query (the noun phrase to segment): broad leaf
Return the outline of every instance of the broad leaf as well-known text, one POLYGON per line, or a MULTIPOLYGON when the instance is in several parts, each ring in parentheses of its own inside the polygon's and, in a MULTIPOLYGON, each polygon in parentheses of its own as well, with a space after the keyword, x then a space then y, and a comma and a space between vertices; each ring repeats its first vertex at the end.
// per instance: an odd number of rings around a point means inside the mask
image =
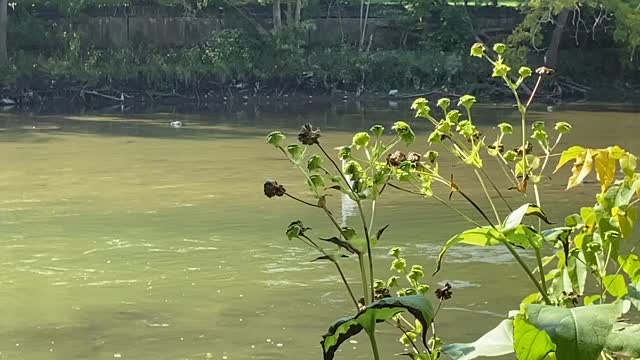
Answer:
POLYGON ((557 172, 563 165, 572 160, 574 160, 580 156, 587 150, 580 146, 573 146, 568 149, 562 152, 560 159, 556 168, 553 172, 557 172))
POLYGON ((524 216, 529 215, 537 216, 538 217, 548 224, 552 224, 549 220, 545 213, 537 205, 531 204, 524 204, 517 209, 511 212, 507 217, 504 222, 503 226, 503 230, 509 230, 514 228, 521 224, 524 216))
POLYGON ((533 304, 526 307, 527 320, 535 327, 546 332, 555 344, 557 358, 561 360, 593 360, 597 359, 604 346, 616 320, 622 312, 622 304, 593 305, 587 307, 561 308, 550 306, 533 304))
POLYGON ((329 242, 334 244, 342 248, 353 254, 358 254, 359 250, 357 249, 348 241, 343 240, 336 237, 331 237, 333 238, 320 238, 320 240, 329 242))
POLYGON ((598 179, 601 185, 601 191, 603 191, 612 183, 615 178, 616 162, 616 158, 609 156, 609 152, 600 151, 595 158, 595 168, 598 179))
POLYGON ((444 345, 441 349, 448 356, 455 360, 468 360, 483 356, 488 357, 498 356, 512 353, 514 351, 513 340, 513 321, 509 319, 502 321, 497 327, 488 332, 472 343, 456 343, 444 345))
POLYGON ((585 153, 580 156, 576 158, 574 165, 572 169, 572 174, 568 181, 567 190, 576 186, 580 184, 586 177, 591 171, 593 167, 593 157, 597 155, 597 151, 593 152, 591 149, 587 149, 585 153))
POLYGON ((392 319, 396 315, 402 312, 406 311, 412 314, 420 323, 425 330, 422 335, 423 342, 426 347, 426 330, 433 319, 433 305, 422 295, 411 295, 409 296, 385 298, 374 302, 368 305, 354 316, 342 318, 332 324, 324 335, 321 344, 324 356, 324 360, 332 360, 340 345, 353 336, 364 330, 369 333, 373 332, 376 323, 392 319))
POLYGON ((627 285, 626 287, 625 279, 623 275, 619 274, 613 275, 606 275, 603 280, 603 284, 607 292, 613 296, 617 298, 621 298, 628 294, 627 285))
POLYGON ((609 352, 634 358, 640 357, 640 324, 636 324, 616 323, 613 328, 613 330, 609 335, 605 344, 604 349, 609 352))
POLYGON ((532 247, 536 248, 540 248, 543 238, 536 230, 528 226, 523 225, 519 225, 514 228, 503 232, 504 235, 510 243, 514 245, 524 249, 532 247))
POLYGON ((556 347, 546 333, 538 329, 534 326, 527 322, 524 316, 518 314, 514 321, 513 345, 512 346, 516 353, 517 360, 539 360, 543 359, 551 352, 555 351, 556 347))
POLYGON ((500 243, 498 239, 502 238, 500 232, 491 227, 487 226, 467 230, 449 239, 441 250, 438 256, 437 266, 434 275, 440 270, 443 258, 447 251, 453 246, 460 243, 471 245, 481 246, 496 245, 500 243))
POLYGON ((376 236, 375 238, 379 241, 384 232, 390 225, 389 224, 385 226, 377 231, 376 236))

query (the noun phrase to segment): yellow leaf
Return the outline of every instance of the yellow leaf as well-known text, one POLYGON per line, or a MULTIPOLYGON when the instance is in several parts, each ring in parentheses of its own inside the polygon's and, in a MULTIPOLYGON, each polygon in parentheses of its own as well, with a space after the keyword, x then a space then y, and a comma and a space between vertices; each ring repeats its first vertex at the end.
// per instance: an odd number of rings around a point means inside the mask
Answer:
POLYGON ((572 174, 568 181, 567 190, 576 186, 580 184, 586 177, 591 171, 593 166, 593 156, 599 152, 587 149, 585 153, 578 156, 575 161, 574 165, 572 169, 572 174))
POLYGON ((573 160, 579 158, 580 156, 584 156, 585 150, 583 147, 577 146, 573 146, 568 149, 562 152, 559 162, 555 170, 554 169, 554 173, 570 160, 573 160))
POLYGON ((601 191, 604 192, 610 184, 614 181, 615 177, 616 163, 616 159, 612 157, 610 152, 600 151, 595 158, 595 168, 598 179, 601 185, 601 191))
POLYGON ((627 153, 626 151, 619 147, 620 146, 614 145, 616 146, 611 146, 606 149, 608 151, 609 157, 615 160, 618 160, 624 157, 627 153))

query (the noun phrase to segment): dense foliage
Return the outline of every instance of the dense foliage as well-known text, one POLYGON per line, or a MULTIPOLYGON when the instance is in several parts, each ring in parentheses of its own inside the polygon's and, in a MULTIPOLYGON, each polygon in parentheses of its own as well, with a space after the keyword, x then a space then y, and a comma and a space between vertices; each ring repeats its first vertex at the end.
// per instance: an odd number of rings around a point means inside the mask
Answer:
MULTIPOLYGON (((498 43, 492 49, 496 56, 490 56, 484 45, 477 43, 471 49, 472 56, 486 59, 492 66, 492 77, 501 81, 512 92, 521 120, 520 124, 499 123, 496 134, 483 134, 475 126, 472 115, 476 97, 469 95, 460 96, 456 108, 449 98, 441 98, 433 108, 427 99, 419 98, 411 106, 417 117, 431 124, 434 129, 425 137, 418 137, 407 123, 398 120, 389 134, 380 124, 353 135, 352 143, 337 149, 342 165, 324 147, 320 131, 306 124, 298 135, 298 143, 285 145, 285 135, 277 130, 269 134, 266 141, 284 155, 301 175, 308 188, 304 194, 293 194, 275 180, 264 183, 264 194, 270 198, 285 197, 323 212, 335 229, 334 234, 317 234, 299 220, 293 221, 285 231, 288 238, 316 251, 319 257, 313 261, 329 261, 335 267, 354 306, 354 313, 331 324, 321 343, 325 360, 333 360, 340 345, 363 330, 368 335, 374 359, 380 359, 375 327, 385 324, 397 328, 401 342, 412 350, 404 354, 412 359, 435 360, 445 354, 454 359, 469 359, 515 353, 518 360, 586 360, 640 358, 640 324, 632 322, 640 309, 640 261, 636 253, 637 235, 634 231, 640 194, 640 175, 637 171, 637 157, 615 145, 605 148, 574 146, 558 153, 559 141, 573 129, 569 123, 528 122, 528 111, 544 78, 553 72, 544 66, 534 70, 524 66, 515 71, 504 60, 506 45, 498 43), (529 286, 537 290, 522 300, 496 327, 470 345, 438 338, 436 323, 442 304, 453 296, 450 284, 434 290, 426 283, 424 266, 408 264, 400 247, 389 250, 392 276, 380 280, 383 272, 375 268, 372 253, 380 242, 390 242, 382 236, 389 225, 375 216, 378 200, 394 191, 400 191, 438 202, 468 223, 470 228, 444 241, 434 271, 446 271, 446 255, 462 244, 481 247, 500 246, 505 247, 522 269, 522 287, 529 286), (595 173, 600 185, 593 206, 582 207, 559 224, 552 223, 544 211, 542 184, 547 181, 550 161, 559 155, 555 171, 573 162, 566 190, 579 186, 590 174, 595 173), (469 168, 482 188, 486 205, 469 193, 455 175, 441 172, 438 151, 450 152, 461 165, 469 168), (340 226, 332 211, 331 195, 337 192, 349 197, 357 209, 357 225, 340 226), (443 191, 465 199, 469 210, 476 212, 483 220, 478 222, 437 194, 443 191), (361 281, 349 281, 340 265, 349 260, 359 264, 361 281), (510 150, 504 145, 515 132, 521 146, 510 150), (520 194, 517 206, 504 195, 507 188, 520 194), (493 173, 484 166, 487 161, 496 161, 502 169, 493 173), (520 92, 527 81, 533 88, 531 96, 523 97, 520 92), (536 259, 533 265, 522 256, 527 251, 536 259), (411 314, 415 322, 406 319, 411 314)), ((419 225, 415 225, 416 234, 425 232, 419 225)))

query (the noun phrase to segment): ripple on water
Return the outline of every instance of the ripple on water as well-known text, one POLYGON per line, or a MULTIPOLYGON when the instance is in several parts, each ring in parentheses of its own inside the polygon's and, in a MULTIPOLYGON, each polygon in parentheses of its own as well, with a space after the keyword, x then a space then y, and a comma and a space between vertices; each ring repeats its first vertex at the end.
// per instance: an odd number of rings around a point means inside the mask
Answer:
MULTIPOLYGON (((514 262, 513 257, 506 248, 499 246, 491 246, 483 247, 460 245, 447 252, 445 259, 446 262, 457 263, 480 263, 503 264, 514 262)), ((422 255, 436 259, 441 250, 441 246, 433 244, 415 244, 419 256, 422 255)), ((521 257, 526 258, 533 258, 531 254, 524 252, 520 252, 521 257)))

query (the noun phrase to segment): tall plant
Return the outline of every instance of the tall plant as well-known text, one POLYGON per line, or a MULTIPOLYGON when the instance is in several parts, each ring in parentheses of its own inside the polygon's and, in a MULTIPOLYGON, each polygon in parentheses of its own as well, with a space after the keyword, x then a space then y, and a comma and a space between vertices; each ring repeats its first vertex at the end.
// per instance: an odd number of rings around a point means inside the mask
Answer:
POLYGON ((503 141, 514 134, 513 124, 501 123, 493 143, 477 130, 472 119, 475 97, 467 95, 460 97, 455 110, 449 98, 438 99, 436 112, 425 98, 418 99, 411 105, 417 116, 432 124, 425 151, 404 153, 396 147, 415 144, 416 134, 406 122, 395 122, 390 138, 380 124, 354 135, 351 144, 341 147, 337 155, 342 165, 323 147, 319 130, 306 124, 298 135, 299 144, 284 145, 285 135, 277 130, 267 136, 267 142, 280 151, 303 176, 310 192, 304 196, 290 193, 278 181, 270 180, 263 185, 267 197, 287 197, 324 213, 335 229, 335 235, 317 236, 299 220, 292 222, 286 230, 286 235, 319 252, 318 260, 329 261, 334 265, 354 306, 354 313, 331 324, 322 341, 324 360, 333 359, 336 351, 344 341, 364 330, 369 338, 374 359, 380 359, 376 331, 378 324, 385 323, 397 328, 402 342, 412 349, 406 355, 414 359, 438 359, 443 353, 456 360, 515 353, 517 359, 613 359, 623 357, 640 357, 640 324, 621 322, 621 314, 640 308, 640 260, 635 253, 636 242, 631 241, 640 194, 640 175, 636 171, 637 157, 616 146, 600 149, 574 146, 560 153, 556 150, 562 137, 571 131, 571 125, 558 121, 550 132, 544 122, 529 123, 527 116, 539 85, 552 70, 542 67, 534 71, 522 66, 515 75, 502 56, 507 48, 502 44, 493 45, 495 58, 488 55, 484 44, 472 46, 471 55, 485 59, 493 65, 492 77, 500 79, 513 94, 520 117, 520 147, 506 150, 503 141), (409 266, 398 247, 390 250, 391 270, 398 273, 385 280, 376 280, 381 274, 372 261, 372 252, 388 226, 377 227, 376 208, 379 198, 391 191, 400 191, 436 201, 457 214, 472 227, 446 240, 439 254, 435 271, 441 270, 446 254, 460 244, 476 246, 504 246, 522 269, 523 277, 536 291, 522 300, 518 307, 495 328, 471 344, 445 343, 437 337, 435 322, 442 303, 451 297, 451 285, 433 291, 423 282, 424 270, 420 265, 409 266), (601 185, 594 206, 582 208, 565 219, 563 226, 554 226, 543 210, 540 184, 545 181, 550 159, 560 155, 556 170, 573 161, 573 166, 567 189, 577 186, 594 171, 601 185), (454 175, 440 172, 437 150, 449 152, 471 169, 483 190, 488 209, 470 195, 454 175), (327 194, 340 191, 355 203, 359 217, 358 228, 341 226, 330 209, 327 194), (468 207, 480 215, 483 221, 477 222, 432 191, 439 186, 465 199, 468 207), (360 270, 360 284, 349 282, 340 264, 352 257, 356 259, 360 270), (534 202, 513 206, 501 189, 506 187, 524 194, 533 192, 534 202), (533 76, 533 94, 523 99, 518 89, 533 76), (491 174, 485 167, 485 161, 496 161, 501 169, 498 174, 491 174), (529 264, 521 255, 521 251, 531 251, 535 257, 535 264, 529 264), (502 202, 509 213, 501 213, 498 202, 502 202), (497 178, 508 179, 508 185, 497 182, 497 178))

